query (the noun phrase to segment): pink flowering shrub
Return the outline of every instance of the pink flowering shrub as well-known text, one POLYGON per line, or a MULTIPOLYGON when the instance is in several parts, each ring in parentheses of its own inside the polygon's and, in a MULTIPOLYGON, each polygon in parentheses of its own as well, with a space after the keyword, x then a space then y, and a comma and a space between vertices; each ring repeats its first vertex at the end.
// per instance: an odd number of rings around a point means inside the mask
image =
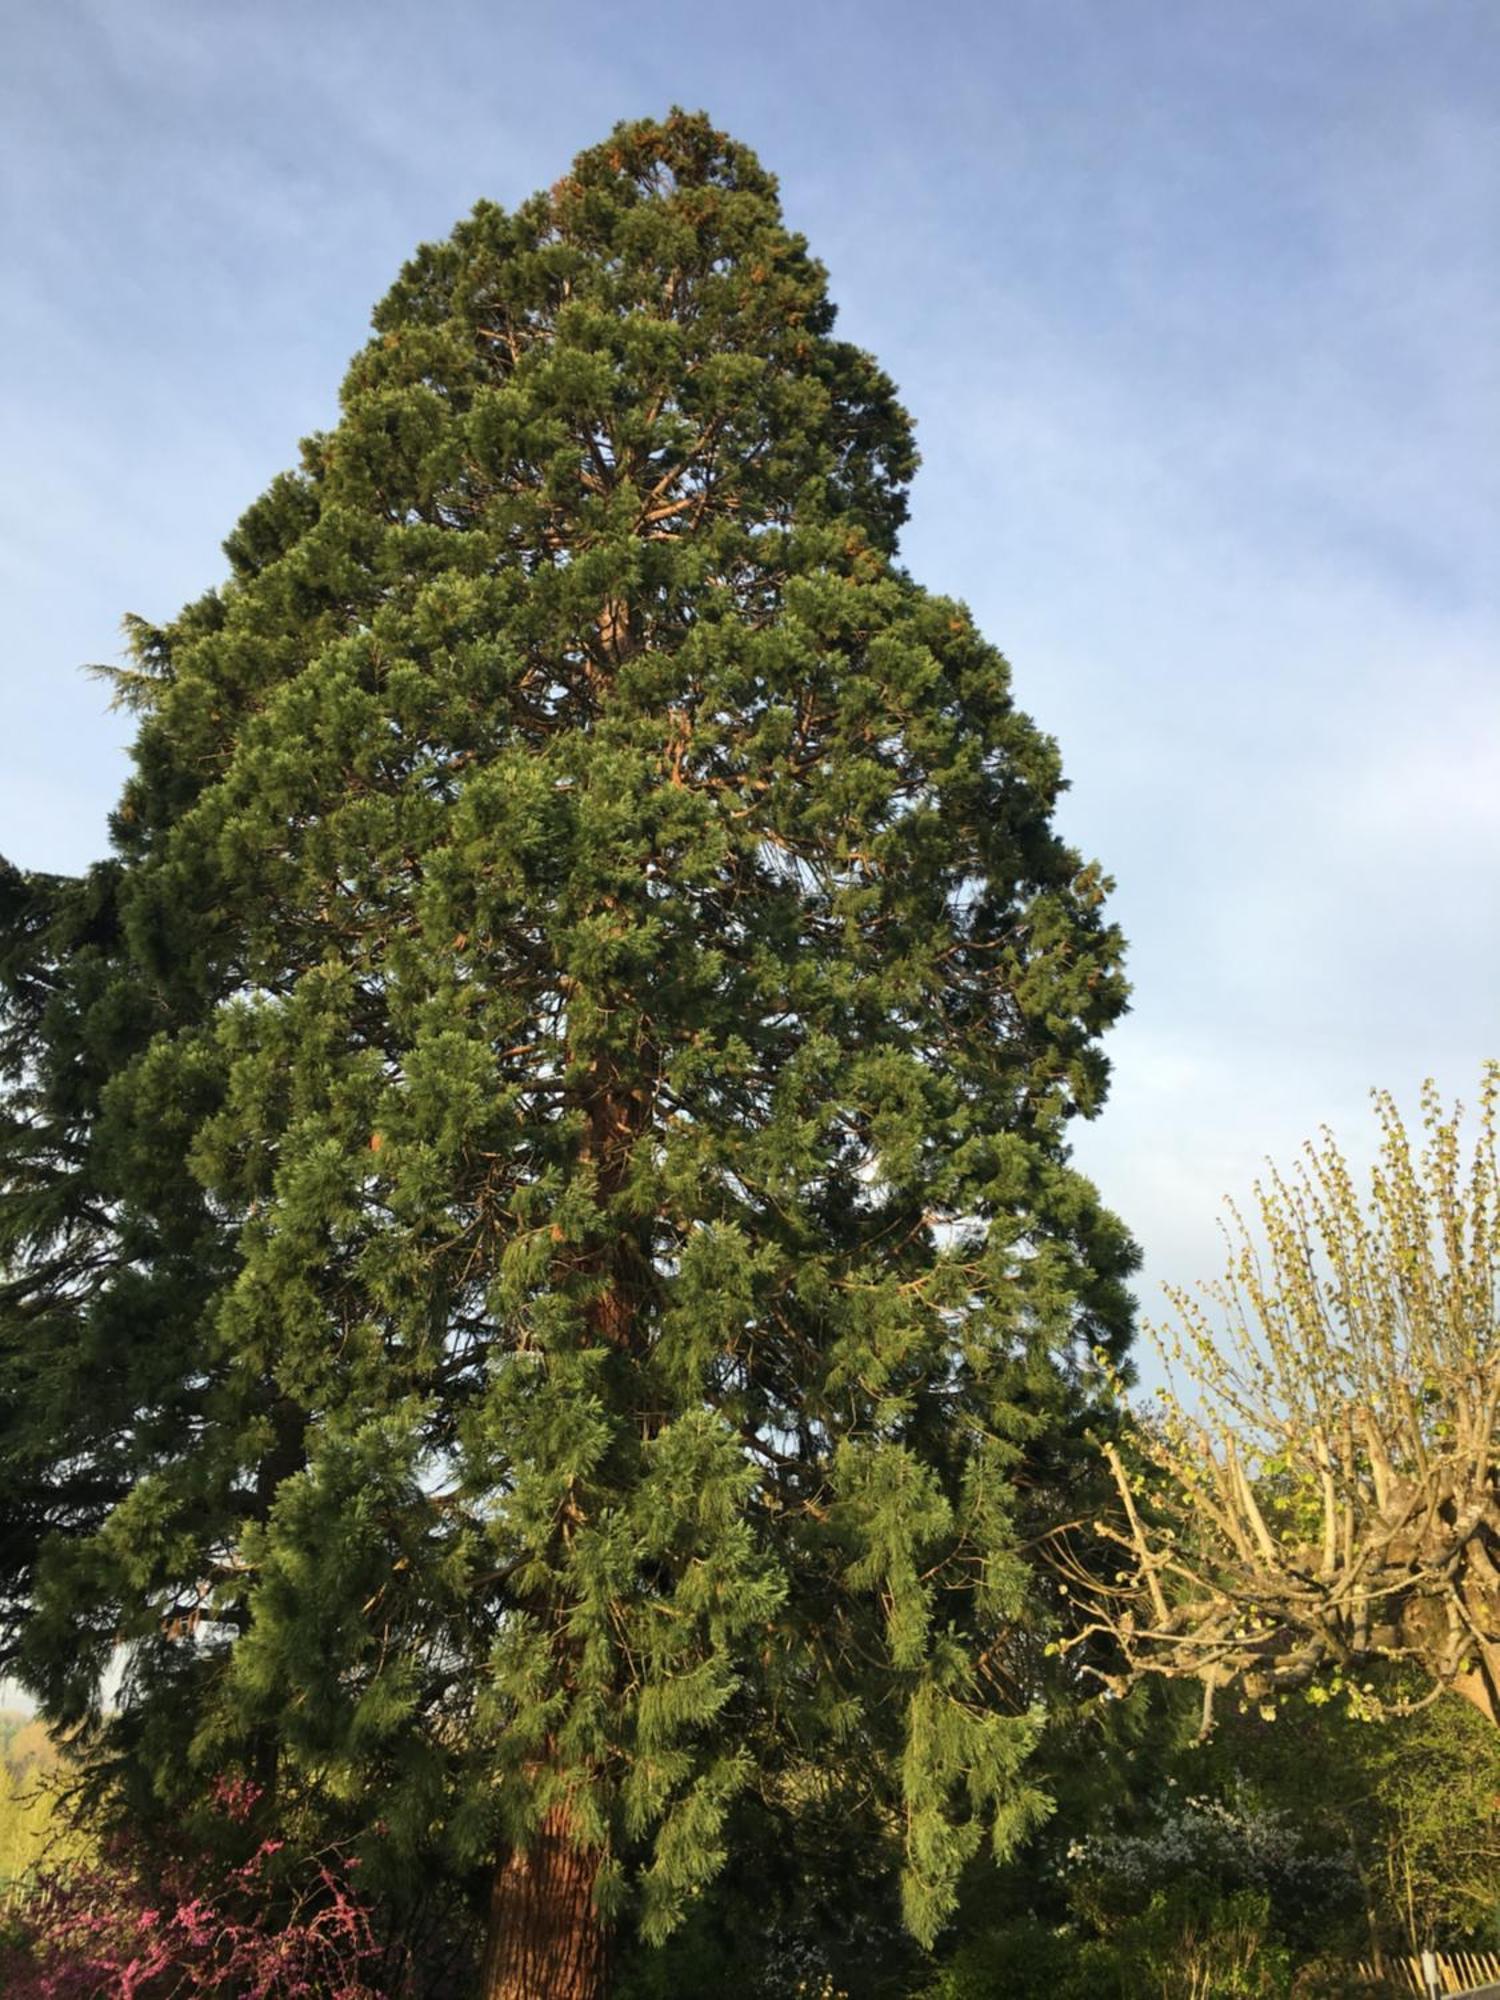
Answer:
MULTIPOLYGON (((178 1996, 217 1995, 236 2000, 373 2000, 391 1992, 368 1910, 352 1886, 357 1858, 329 1852, 287 1868, 276 1860, 285 1843, 268 1837, 243 1864, 204 1881, 181 1864, 168 1865, 149 1887, 145 1871, 125 1852, 99 1865, 45 1877, 11 1915, 7 1935, 0 1937, 0 1991, 15 2000, 178 2000, 178 1996)), ((255 1788, 243 1780, 223 1780, 215 1800, 228 1817, 247 1820, 255 1802, 255 1788)))

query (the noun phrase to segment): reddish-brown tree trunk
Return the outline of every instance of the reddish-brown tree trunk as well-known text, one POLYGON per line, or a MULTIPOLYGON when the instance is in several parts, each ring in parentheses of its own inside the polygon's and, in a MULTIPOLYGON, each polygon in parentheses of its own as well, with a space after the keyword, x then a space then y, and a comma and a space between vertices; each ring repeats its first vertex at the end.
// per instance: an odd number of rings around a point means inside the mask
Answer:
MULTIPOLYGON (((499 1863, 494 1880, 480 1987, 481 2000, 605 2000, 610 1984, 612 1939, 595 1906, 593 1894, 601 1859, 600 1852, 577 1844, 567 1808, 556 1805, 545 1814, 527 1849, 513 1851, 499 1863)), ((619 1191, 643 1119, 641 1094, 620 1091, 613 1076, 597 1076, 584 1098, 585 1126, 578 1159, 596 1170, 599 1197, 606 1202, 619 1191)), ((621 1266, 626 1246, 618 1243, 596 1247, 571 1265, 598 1284, 584 1310, 592 1333, 605 1345, 627 1352, 634 1331, 635 1303, 621 1266)))
POLYGON ((528 1849, 514 1851, 497 1867, 480 1986, 481 2000, 604 2000, 609 1988, 610 1936, 592 1901, 600 1856, 573 1843, 565 1809, 556 1806, 546 1814, 528 1849))

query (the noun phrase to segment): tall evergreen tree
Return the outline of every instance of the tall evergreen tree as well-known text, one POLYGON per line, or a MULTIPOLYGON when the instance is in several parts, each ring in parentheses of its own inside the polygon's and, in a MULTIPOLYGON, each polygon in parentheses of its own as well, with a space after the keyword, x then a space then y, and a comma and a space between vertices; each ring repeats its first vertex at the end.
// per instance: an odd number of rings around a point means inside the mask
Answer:
POLYGON ((823 270, 782 223, 772 179, 698 115, 624 126, 513 215, 487 204, 407 265, 345 381, 340 422, 249 512, 227 544, 232 579, 162 631, 139 626, 123 692, 144 710, 113 863, 78 885, 10 884, 7 974, 12 1026, 2 1392, 8 1478, 34 1498, 8 1556, 10 1657, 57 1719, 90 1723, 117 1782, 180 1812, 206 1772, 238 1766, 280 1796, 347 1802, 377 1852, 492 1856, 486 1997, 599 1995, 620 1921, 663 1936, 721 1861, 735 1796, 847 1765, 903 1829, 907 1921, 930 1937, 986 1833, 1004 1850, 1045 1806, 1028 1781, 1026 1533, 1094 1389, 1093 1351, 1124 1345, 1131 1246, 1068 1160, 1067 1121, 1098 1108, 1107 1072, 1097 1044, 1125 996, 1101 878, 1056 836, 1057 752, 1012 704, 1006 665, 958 604, 924 594, 894 562, 914 447, 889 381, 834 333, 823 270), (100 1681, 118 1640, 127 1661, 114 1714, 100 1714, 100 1681))

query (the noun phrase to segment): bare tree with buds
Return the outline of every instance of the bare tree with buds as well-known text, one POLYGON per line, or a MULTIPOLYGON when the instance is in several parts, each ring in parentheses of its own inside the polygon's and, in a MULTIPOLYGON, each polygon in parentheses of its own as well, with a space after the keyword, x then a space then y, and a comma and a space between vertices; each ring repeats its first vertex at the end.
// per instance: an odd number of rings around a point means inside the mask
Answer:
POLYGON ((1381 1144, 1363 1199, 1343 1154, 1326 1130, 1288 1175, 1276 1172, 1255 1190, 1260 1240, 1231 1205, 1227 1278, 1195 1294, 1171 1293, 1176 1325, 1158 1337, 1171 1385, 1119 1442, 1105 1447, 1120 1501, 1117 1514, 1095 1524, 1089 1555, 1074 1537, 1058 1558, 1085 1613, 1068 1644, 1098 1658, 1100 1637, 1123 1670, 1093 1668, 1118 1687, 1146 1673, 1201 1680, 1209 1725, 1215 1691, 1235 1683, 1248 1698, 1271 1705, 1284 1690, 1346 1695, 1370 1714, 1422 1704, 1452 1689, 1500 1724, 1500 1188, 1496 1152, 1500 1063, 1486 1066, 1474 1141, 1464 1143, 1461 1107, 1446 1115, 1431 1082, 1422 1091, 1424 1137, 1414 1145, 1389 1094, 1375 1094, 1381 1144))

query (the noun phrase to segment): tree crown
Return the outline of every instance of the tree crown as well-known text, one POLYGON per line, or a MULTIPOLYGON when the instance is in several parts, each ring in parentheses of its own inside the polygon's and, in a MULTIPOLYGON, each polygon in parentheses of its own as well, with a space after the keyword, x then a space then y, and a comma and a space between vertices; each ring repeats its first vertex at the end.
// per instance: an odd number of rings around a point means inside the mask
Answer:
MULTIPOLYGON (((1103 879, 1056 836, 1057 751, 1012 704, 1007 665, 959 605, 923 594, 893 561, 914 449, 891 386, 866 355, 834 338, 822 270, 782 225, 770 177, 700 117, 626 126, 511 216, 488 204, 405 268, 345 382, 341 422, 249 511, 227 543, 232 578, 166 627, 134 626, 137 765, 119 814, 100 987, 59 971, 58 1022, 98 1042, 101 1068, 68 1126, 83 1151, 65 1199, 82 1264, 60 1284, 37 1261, 12 1294, 13 1322, 50 1331, 12 1346, 11 1384, 61 1378, 75 1407, 25 1445, 54 1483, 22 1555, 17 1657, 56 1715, 88 1714, 116 1634, 131 1652, 122 1710, 104 1734, 122 1769, 174 1797, 199 1765, 253 1768, 266 1794, 380 1819, 406 1851, 441 1835, 457 1854, 588 1852, 597 1910, 632 1894, 655 1935, 722 1858, 729 1802, 751 1790, 784 1811, 813 1766, 845 1763, 879 1826, 900 1799, 911 1924, 929 1936, 984 1830, 1004 1846, 1042 1807, 1022 1772, 1037 1685, 1019 1542, 1071 1463, 1100 1345, 1122 1350, 1132 1249, 1067 1159, 1066 1121, 1101 1101, 1100 1035, 1125 1002, 1103 879)), ((24 1118, 15 1145, 45 1181, 61 1160, 24 1118)), ((82 905, 63 887, 49 903, 54 942, 82 905)), ((64 1068, 42 1057, 40 1097, 56 1107, 64 1068)))

